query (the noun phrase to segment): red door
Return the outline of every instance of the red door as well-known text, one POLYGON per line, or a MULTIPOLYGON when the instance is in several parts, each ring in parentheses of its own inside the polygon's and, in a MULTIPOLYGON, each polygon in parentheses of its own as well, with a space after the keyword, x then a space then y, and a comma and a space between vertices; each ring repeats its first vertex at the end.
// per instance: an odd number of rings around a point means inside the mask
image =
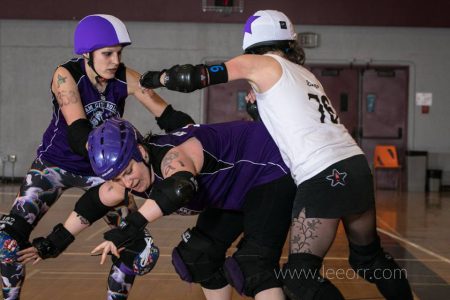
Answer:
POLYGON ((223 84, 221 84, 208 87, 206 94, 206 123, 215 123, 239 120, 250 120, 250 119, 246 111, 246 104, 245 97, 251 87, 244 79, 223 84))
MULTIPOLYGON (((407 143, 407 114, 408 92, 408 68, 391 68, 368 69, 361 72, 362 81, 361 118, 361 135, 360 144, 369 161, 373 163, 373 153, 374 149, 377 144, 386 145, 395 145, 397 149, 400 164, 404 166, 407 143)), ((386 171, 384 175, 377 178, 377 187, 393 187, 396 181, 395 172, 386 171)))

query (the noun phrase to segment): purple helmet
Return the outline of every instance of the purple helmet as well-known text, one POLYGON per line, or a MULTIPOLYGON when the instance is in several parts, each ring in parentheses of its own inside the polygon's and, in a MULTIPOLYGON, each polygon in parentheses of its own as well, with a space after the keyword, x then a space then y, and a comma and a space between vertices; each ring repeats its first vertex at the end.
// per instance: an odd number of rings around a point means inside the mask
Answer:
POLYGON ((80 21, 75 29, 74 38, 74 52, 77 54, 89 53, 98 49, 118 45, 126 46, 132 44, 126 27, 122 21, 111 15, 97 14, 87 16, 80 21))
POLYGON ((91 131, 88 140, 88 151, 91 165, 96 175, 106 180, 109 180, 117 176, 128 166, 132 158, 138 162, 144 161, 138 147, 138 141, 142 141, 142 137, 135 127, 128 121, 116 117, 106 120, 103 124, 91 131))

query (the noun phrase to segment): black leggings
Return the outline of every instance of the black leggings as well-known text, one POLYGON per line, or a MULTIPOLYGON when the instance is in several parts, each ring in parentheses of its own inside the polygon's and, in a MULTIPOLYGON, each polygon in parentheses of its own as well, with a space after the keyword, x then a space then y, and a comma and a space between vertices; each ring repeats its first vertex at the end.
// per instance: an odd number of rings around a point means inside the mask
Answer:
MULTIPOLYGON (((270 249, 273 254, 273 260, 277 265, 289 230, 293 202, 295 195, 296 187, 291 177, 288 175, 277 180, 256 187, 252 189, 247 193, 242 211, 233 211, 217 209, 208 209, 202 212, 199 216, 196 224, 196 228, 222 246, 222 249, 228 249, 235 240, 243 233, 241 245, 257 245, 256 250, 263 251, 260 249, 270 249)), ((262 287, 257 291, 262 291, 266 287, 262 287)), ((273 273, 273 267, 268 271, 273 273)), ((261 253, 255 253, 256 256, 261 253)), ((225 253, 223 255, 225 259, 225 253)))
POLYGON ((277 248, 281 251, 287 236, 290 224, 292 207, 296 191, 296 187, 289 174, 277 180, 256 187, 252 189, 247 193, 242 211, 234 211, 211 208, 204 211, 199 215, 196 225, 197 228, 214 240, 229 247, 242 232, 245 239, 250 240, 262 246, 268 247, 277 248))

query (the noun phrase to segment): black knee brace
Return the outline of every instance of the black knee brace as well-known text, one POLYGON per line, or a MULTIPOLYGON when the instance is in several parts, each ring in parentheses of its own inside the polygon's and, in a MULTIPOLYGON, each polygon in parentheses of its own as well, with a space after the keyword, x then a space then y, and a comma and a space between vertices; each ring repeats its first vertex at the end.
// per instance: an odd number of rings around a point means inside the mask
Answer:
POLYGON ((283 267, 282 271, 279 274, 283 283, 283 289, 286 295, 292 300, 343 300, 344 298, 337 288, 327 279, 321 276, 320 269, 322 265, 323 259, 315 255, 307 253, 298 253, 294 254, 290 254, 288 261, 283 267))
POLYGON ((281 252, 270 248, 259 245, 257 243, 243 239, 238 246, 238 251, 235 252, 232 257, 228 257, 224 266, 224 271, 229 283, 241 294, 245 294, 247 296, 253 297, 260 292, 268 289, 282 286, 281 282, 277 277, 276 273, 279 269, 278 263, 281 252))
POLYGON ((183 233, 182 240, 177 247, 174 248, 172 255, 172 264, 182 280, 189 282, 199 283, 204 287, 210 289, 219 289, 227 285, 228 283, 221 269, 225 259, 226 247, 217 243, 210 238, 195 227, 183 233))
POLYGON ((380 245, 380 241, 378 236, 375 241, 368 245, 364 246, 360 246, 350 243, 349 245, 350 249, 349 262, 352 268, 356 271, 359 276, 372 283, 375 283, 381 294, 387 299, 404 299, 406 300, 413 299, 412 292, 407 279, 406 271, 400 267, 388 253, 384 252, 380 245))
POLYGON ((23 217, 16 215, 12 214, 10 215, 2 215, 0 218, 0 230, 5 232, 11 236, 12 238, 16 240, 20 248, 23 249, 27 248, 31 245, 29 241, 29 237, 32 230, 33 226, 26 221, 23 217))

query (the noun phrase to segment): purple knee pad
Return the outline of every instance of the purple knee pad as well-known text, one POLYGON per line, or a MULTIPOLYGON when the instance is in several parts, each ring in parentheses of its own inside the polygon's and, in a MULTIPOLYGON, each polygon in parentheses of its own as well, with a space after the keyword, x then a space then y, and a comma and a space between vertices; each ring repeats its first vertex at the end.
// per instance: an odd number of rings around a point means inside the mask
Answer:
POLYGON ((172 263, 177 273, 183 281, 185 281, 191 283, 193 282, 193 279, 189 271, 187 266, 184 262, 176 248, 174 248, 172 254, 172 263))
POLYGON ((227 257, 224 263, 224 267, 225 275, 230 284, 235 288, 238 293, 242 295, 244 291, 244 284, 245 282, 244 275, 237 261, 234 257, 227 257))

